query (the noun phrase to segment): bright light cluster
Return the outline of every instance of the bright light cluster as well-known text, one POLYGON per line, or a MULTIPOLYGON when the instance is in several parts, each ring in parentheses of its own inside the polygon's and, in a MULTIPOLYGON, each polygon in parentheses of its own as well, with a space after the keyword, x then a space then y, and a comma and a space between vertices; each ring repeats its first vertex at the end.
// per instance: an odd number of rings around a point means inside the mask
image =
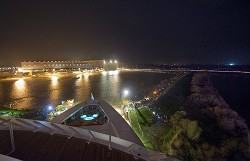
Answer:
POLYGON ((115 75, 119 74, 119 71, 117 70, 113 71, 109 71, 108 74, 111 75, 115 75))
POLYGON ((54 82, 58 80, 58 76, 51 76, 51 80, 54 82))
POLYGON ((79 117, 82 118, 82 119, 87 121, 92 120, 98 117, 99 115, 100 114, 87 115, 85 114, 79 117))
POLYGON ((124 96, 128 96, 129 95, 129 91, 126 89, 123 91, 124 95, 124 96))

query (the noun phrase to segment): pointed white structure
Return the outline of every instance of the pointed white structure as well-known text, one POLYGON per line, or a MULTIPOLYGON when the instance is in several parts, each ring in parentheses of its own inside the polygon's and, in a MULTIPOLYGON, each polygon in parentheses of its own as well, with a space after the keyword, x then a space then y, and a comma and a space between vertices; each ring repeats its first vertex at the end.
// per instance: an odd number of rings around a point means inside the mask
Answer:
POLYGON ((90 103, 94 103, 94 97, 92 93, 91 94, 90 103))

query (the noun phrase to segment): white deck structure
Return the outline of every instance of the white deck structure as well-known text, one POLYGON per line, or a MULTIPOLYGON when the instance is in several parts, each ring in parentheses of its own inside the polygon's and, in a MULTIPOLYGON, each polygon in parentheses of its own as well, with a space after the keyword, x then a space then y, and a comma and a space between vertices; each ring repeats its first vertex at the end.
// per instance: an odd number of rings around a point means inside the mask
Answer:
POLYGON ((113 136, 130 141, 140 145, 144 145, 142 143, 134 131, 128 124, 121 116, 111 105, 104 101, 100 100, 95 100, 90 103, 84 102, 80 103, 73 107, 51 120, 52 123, 57 123, 61 124, 71 117, 80 110, 84 108, 86 106, 92 105, 96 105, 100 107, 108 118, 108 121, 102 125, 86 126, 82 126, 82 128, 87 129, 98 132, 113 136))

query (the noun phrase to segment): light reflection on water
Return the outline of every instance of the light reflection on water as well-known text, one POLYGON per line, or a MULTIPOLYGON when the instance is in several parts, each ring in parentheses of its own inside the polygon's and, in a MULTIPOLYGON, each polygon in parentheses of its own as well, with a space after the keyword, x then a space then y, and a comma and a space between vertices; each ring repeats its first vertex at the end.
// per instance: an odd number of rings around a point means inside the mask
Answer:
POLYGON ((52 76, 51 78, 50 87, 49 98, 49 102, 53 104, 54 103, 55 105, 57 101, 60 97, 60 87, 58 81, 58 77, 56 76, 52 76))
POLYGON ((52 86, 56 86, 58 83, 58 76, 51 76, 52 84, 51 82, 52 86))
POLYGON ((21 109, 26 108, 30 106, 31 104, 31 100, 32 99, 28 98, 28 90, 27 85, 25 80, 21 78, 21 79, 18 80, 14 82, 14 84, 12 86, 11 95, 12 99, 14 99, 17 101, 13 103, 15 104, 13 104, 9 103, 11 104, 8 106, 14 107, 12 106, 16 107, 18 103, 18 107, 16 108, 21 109), (26 101, 23 101, 24 100, 26 101))
POLYGON ((22 79, 20 79, 15 82, 15 86, 17 89, 17 90, 21 91, 25 89, 25 83, 24 79, 20 78, 22 79))
MULTIPOLYGON (((104 98, 105 100, 109 101, 113 101, 112 100, 112 99, 110 100, 110 98, 116 98, 118 97, 119 100, 120 94, 120 79, 119 75, 103 75, 102 73, 101 77, 100 86, 100 97, 104 98)), ((114 101, 116 101, 117 100, 113 100, 114 101)))
POLYGON ((72 79, 72 77, 57 78, 55 77, 35 79, 29 79, 13 81, 0 81, 0 107, 7 107, 11 104, 13 108, 21 109, 24 108, 34 108, 45 109, 49 105, 55 106, 60 103, 64 100, 71 99, 75 99, 76 102, 82 101, 89 100, 91 91, 96 99, 102 99, 107 101, 111 103, 120 100, 121 90, 125 88, 129 88, 131 92, 131 97, 147 87, 149 87, 159 83, 163 79, 170 77, 172 75, 166 74, 147 73, 133 72, 135 73, 120 72, 122 73, 110 75, 108 74, 103 74, 87 75, 85 74, 81 75, 79 79, 72 79))
POLYGON ((75 89, 74 96, 75 100, 81 100, 83 98, 88 98, 88 95, 89 97, 91 91, 90 90, 90 86, 89 75, 81 75, 79 79, 75 80, 75 89))

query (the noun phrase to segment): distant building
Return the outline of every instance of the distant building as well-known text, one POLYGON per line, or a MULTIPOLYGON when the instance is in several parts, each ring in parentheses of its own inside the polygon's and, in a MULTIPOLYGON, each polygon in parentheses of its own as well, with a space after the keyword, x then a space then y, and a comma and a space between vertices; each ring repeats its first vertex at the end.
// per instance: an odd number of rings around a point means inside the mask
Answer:
POLYGON ((103 63, 104 64, 103 69, 107 71, 114 70, 116 70, 119 66, 118 61, 116 60, 104 60, 103 63))
POLYGON ((93 69, 99 68, 98 69, 116 70, 118 66, 118 62, 115 60, 108 60, 110 61, 102 60, 82 60, 78 61, 27 61, 21 62, 21 68, 27 70, 34 70, 53 69, 93 69))
POLYGON ((5 78, 6 77, 13 76, 18 69, 18 67, 0 67, 0 78, 5 78))
POLYGON ((18 69, 20 67, 0 67, 0 72, 5 72, 8 71, 6 72, 10 71, 14 71, 18 69))

